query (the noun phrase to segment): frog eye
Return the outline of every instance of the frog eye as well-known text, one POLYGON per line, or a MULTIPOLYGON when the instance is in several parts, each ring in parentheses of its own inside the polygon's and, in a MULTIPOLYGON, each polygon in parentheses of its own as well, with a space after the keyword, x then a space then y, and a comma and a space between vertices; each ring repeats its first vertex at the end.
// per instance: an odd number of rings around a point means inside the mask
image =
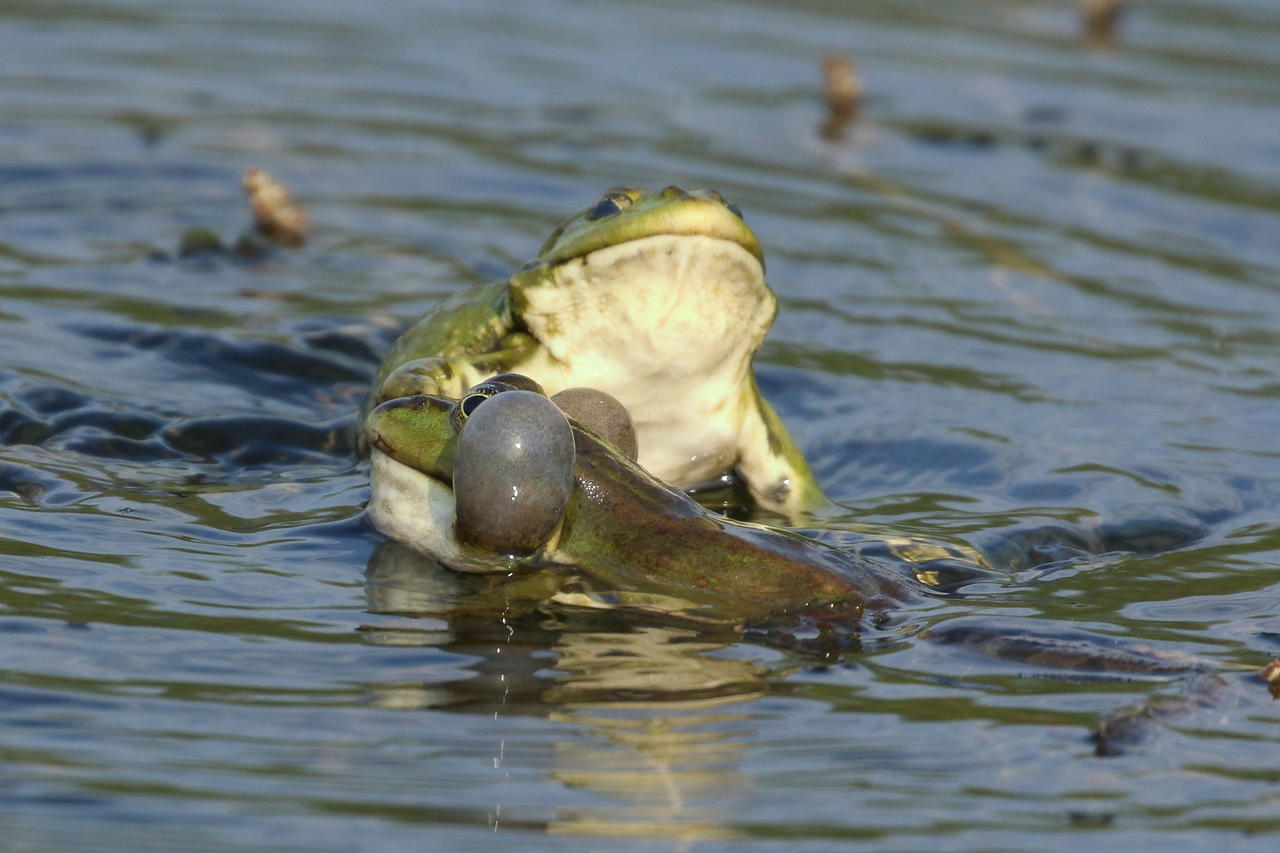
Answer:
POLYGON ((454 427, 460 431, 472 414, 484 401, 497 394, 508 391, 517 390, 526 391, 545 396, 545 392, 537 382, 521 374, 507 373, 493 376, 469 389, 456 405, 454 412, 454 427))
POLYGON ((491 395, 480 393, 472 393, 463 398, 459 403, 459 407, 464 417, 469 417, 475 409, 485 400, 491 395))
POLYGON ((453 416, 453 425, 455 430, 461 431, 477 408, 490 397, 498 392, 494 389, 477 386, 464 395, 454 407, 453 416))
POLYGON ((718 190, 712 189, 704 191, 705 196, 719 203, 740 219, 745 219, 741 210, 737 205, 728 201, 718 190))
POLYGON ((633 203, 632 196, 620 190, 610 190, 605 192, 599 200, 587 211, 586 218, 590 222, 614 215, 629 208, 633 203))
POLYGON ((464 542, 495 553, 511 555, 529 554, 547 541, 559 523, 569 499, 574 482, 575 450, 573 433, 564 414, 545 397, 528 391, 513 390, 496 394, 468 418, 460 434, 455 452, 453 478, 457 537, 464 542))

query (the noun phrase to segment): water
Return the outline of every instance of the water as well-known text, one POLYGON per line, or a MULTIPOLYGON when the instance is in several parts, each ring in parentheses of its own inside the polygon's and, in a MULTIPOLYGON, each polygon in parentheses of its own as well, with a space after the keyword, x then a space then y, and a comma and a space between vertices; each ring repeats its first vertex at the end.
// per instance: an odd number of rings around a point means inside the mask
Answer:
POLYGON ((1069 3, 1043 0, 653 4, 614 2, 315 3, 12 0, 0 6, 0 822, 7 849, 231 850, 489 849, 496 840, 534 849, 699 850, 1229 848, 1276 832, 1278 711, 1252 670, 1280 654, 1280 214, 1280 10, 1263 0, 1137 2, 1112 50, 1081 47, 1069 3), (532 253, 557 220, 617 184, 715 186, 741 206, 761 238, 782 311, 758 362, 761 380, 829 490, 874 532, 979 546, 996 558, 997 576, 917 613, 864 649, 823 656, 807 645, 613 614, 486 612, 471 606, 486 590, 381 543, 360 516, 368 485, 343 430, 395 328, 459 287, 504 276, 532 253), (1207 705, 1191 703, 1119 757, 1096 758, 1087 732, 1099 717, 1193 689, 1171 678, 1087 678, 924 641, 914 632, 970 627, 1079 633, 1209 658, 1225 670, 1207 705), (191 225, 233 237, 247 222, 237 178, 256 164, 287 180, 309 205, 316 229, 308 247, 250 263, 221 258, 157 261, 191 225), (870 100, 840 139, 823 138, 818 59, 831 48, 858 58, 870 100))

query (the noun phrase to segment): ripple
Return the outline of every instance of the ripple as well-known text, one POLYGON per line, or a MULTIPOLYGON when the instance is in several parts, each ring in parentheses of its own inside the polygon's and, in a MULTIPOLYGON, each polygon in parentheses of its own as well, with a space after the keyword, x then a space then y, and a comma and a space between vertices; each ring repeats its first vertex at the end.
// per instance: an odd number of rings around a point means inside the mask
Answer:
POLYGON ((1251 674, 1275 653, 1280 453, 1276 407, 1280 172, 1274 125, 1280 18, 1259 0, 1135 5, 1110 51, 1081 50, 1067 5, 761 1, 664 9, 616 2, 373 4, 19 1, 0 10, 0 151, 0 631, 5 639, 0 699, 8 840, 31 849, 147 849, 172 826, 190 849, 343 850, 363 846, 491 847, 495 830, 536 849, 661 846, 768 849, 1042 847, 1083 828, 1142 847, 1273 831, 1275 708, 1251 674), (758 365, 761 382, 830 492, 849 506, 823 535, 852 546, 894 537, 982 548, 994 566, 834 649, 804 627, 740 634, 645 616, 544 606, 546 578, 464 578, 380 544, 360 516, 368 481, 351 451, 351 414, 399 326, 446 295, 517 268, 560 218, 617 184, 718 186, 741 206, 762 240, 782 309, 758 365), (928 641, 924 632, 982 637, 1063 638, 1106 652, 1145 645, 1220 662, 1224 692, 1119 759, 1098 761, 1086 734, 1095 720, 1177 696, 1176 682, 1093 678, 928 641), (310 208, 316 231, 307 249, 258 258, 164 261, 190 226, 231 238, 248 224, 236 177, 254 163, 284 177, 310 208), (865 78, 868 100, 841 140, 821 139, 818 59, 833 47, 852 54, 865 78))

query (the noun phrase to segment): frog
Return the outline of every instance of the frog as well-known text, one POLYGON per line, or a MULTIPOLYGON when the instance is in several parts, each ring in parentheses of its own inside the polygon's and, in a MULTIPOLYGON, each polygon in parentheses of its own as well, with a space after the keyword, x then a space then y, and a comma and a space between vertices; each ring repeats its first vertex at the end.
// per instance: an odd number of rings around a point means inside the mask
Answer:
POLYGON ((759 388, 751 362, 777 314, 777 297, 765 280, 764 250, 739 209, 716 190, 687 190, 670 185, 657 191, 615 186, 554 230, 534 257, 508 279, 464 290, 437 304, 400 336, 380 367, 361 412, 362 422, 383 401, 422 394, 455 398, 487 376, 515 370, 534 379, 551 394, 573 386, 591 386, 618 399, 633 415, 638 442, 639 463, 662 481, 687 490, 729 482, 744 482, 755 506, 796 519, 831 506, 793 437, 759 388))
MULTIPOLYGON (((937 564, 959 560, 955 554, 931 561, 923 551, 899 550, 897 560, 874 557, 790 530, 723 517, 646 471, 635 459, 632 428, 621 405, 595 389, 571 388, 549 397, 538 383, 520 374, 502 374, 480 382, 455 399, 432 395, 398 397, 376 406, 368 416, 372 470, 369 518, 380 532, 435 562, 465 573, 504 573, 503 613, 530 594, 545 594, 548 605, 635 610, 745 631, 771 626, 810 625, 824 637, 843 630, 856 639, 867 628, 892 632, 903 626, 894 613, 935 603, 946 596, 932 583, 937 564), (548 568, 586 576, 587 586, 566 585, 545 576, 548 568)), ((1102 718, 1090 734, 1098 756, 1119 755, 1142 741, 1153 727, 1212 704, 1224 688, 1223 665, 1177 652, 1121 645, 1085 632, 1059 636, 963 618, 938 622, 914 633, 921 640, 1031 668, 1069 671, 1072 677, 1166 677, 1183 685, 1179 696, 1156 698, 1102 718)), ((1280 682, 1279 665, 1266 679, 1280 682)))
MULTIPOLYGON (((454 399, 432 394, 397 397, 375 406, 365 421, 371 445, 370 520, 383 534, 452 569, 467 572, 507 572, 552 566, 579 572, 618 595, 637 590, 627 601, 652 609, 744 622, 798 614, 815 614, 853 624, 919 598, 896 568, 791 531, 724 517, 651 474, 624 450, 630 426, 615 416, 626 408, 613 403, 614 423, 581 404, 562 409, 580 389, 567 389, 549 398, 537 381, 518 374, 503 374, 484 380, 454 399)), ((579 595, 576 604, 604 607, 598 599, 579 595)))

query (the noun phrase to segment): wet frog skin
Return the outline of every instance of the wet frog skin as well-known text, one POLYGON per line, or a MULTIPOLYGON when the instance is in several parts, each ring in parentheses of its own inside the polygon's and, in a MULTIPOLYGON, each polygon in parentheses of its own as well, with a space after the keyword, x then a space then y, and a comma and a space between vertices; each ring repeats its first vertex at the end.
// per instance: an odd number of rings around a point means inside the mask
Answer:
MULTIPOLYGON (((369 515, 377 529, 420 553, 461 571, 512 573, 510 594, 544 594, 548 604, 619 608, 726 625, 794 624, 799 619, 854 632, 870 618, 883 625, 892 608, 920 603, 931 591, 919 566, 868 557, 783 530, 726 520, 651 476, 591 426, 559 411, 531 379, 509 374, 491 378, 466 392, 460 400, 424 395, 394 399, 375 408, 368 420, 374 474, 369 515), (568 589, 543 574, 520 570, 551 567, 591 579, 604 596, 568 589), (473 524, 459 514, 466 492, 476 489, 486 495, 480 513, 497 517, 497 525, 473 524), (548 482, 564 482, 563 498, 546 507, 548 482), (532 510, 504 497, 527 492, 536 496, 532 510)), ((1151 726, 1211 705, 1225 684, 1213 662, 1176 653, 1116 644, 1113 638, 1038 634, 1015 627, 962 620, 921 632, 921 639, 1034 668, 1070 671, 1077 677, 1127 678, 1141 676, 1183 679, 1180 694, 1105 717, 1092 733, 1098 755, 1115 755, 1142 741, 1151 726)))
POLYGON ((573 386, 591 386, 617 398, 633 416, 641 465, 663 481, 686 490, 714 482, 731 472, 741 477, 759 506, 794 517, 827 503, 794 440, 758 389, 750 362, 776 315, 777 299, 764 280, 763 250, 738 210, 715 191, 688 191, 669 186, 657 192, 617 187, 556 229, 536 257, 508 280, 462 292, 428 312, 396 342, 377 375, 362 412, 366 416, 382 401, 422 394, 456 398, 486 376, 512 370, 532 377, 551 395, 573 386))
MULTIPOLYGON (((522 566, 556 565, 573 568, 615 589, 645 590, 673 601, 713 609, 734 621, 749 621, 788 612, 822 610, 855 625, 865 611, 877 612, 918 597, 895 569, 797 534, 725 519, 706 509, 679 490, 663 484, 588 427, 560 413, 528 378, 506 375, 479 384, 458 401, 427 395, 392 399, 374 409, 366 422, 372 445, 371 521, 381 532, 450 567, 465 571, 509 571, 522 566), (458 512, 466 499, 461 489, 484 488, 487 494, 532 493, 542 498, 547 477, 558 478, 560 465, 572 465, 570 491, 550 515, 545 536, 516 533, 510 543, 493 542, 491 529, 472 530, 458 512), (563 421, 571 454, 523 482, 519 463, 502 457, 503 447, 469 446, 470 431, 490 428, 488 422, 519 413, 523 423, 538 419, 524 405, 538 401, 563 421), (491 482, 459 482, 460 471, 482 469, 489 460, 491 482)), ((539 522, 529 523, 525 515, 545 513, 541 506, 527 514, 518 507, 509 517, 504 506, 496 505, 493 513, 503 517, 498 529, 542 529, 539 522)), ((564 455, 526 435, 520 438, 534 464, 564 455)))

